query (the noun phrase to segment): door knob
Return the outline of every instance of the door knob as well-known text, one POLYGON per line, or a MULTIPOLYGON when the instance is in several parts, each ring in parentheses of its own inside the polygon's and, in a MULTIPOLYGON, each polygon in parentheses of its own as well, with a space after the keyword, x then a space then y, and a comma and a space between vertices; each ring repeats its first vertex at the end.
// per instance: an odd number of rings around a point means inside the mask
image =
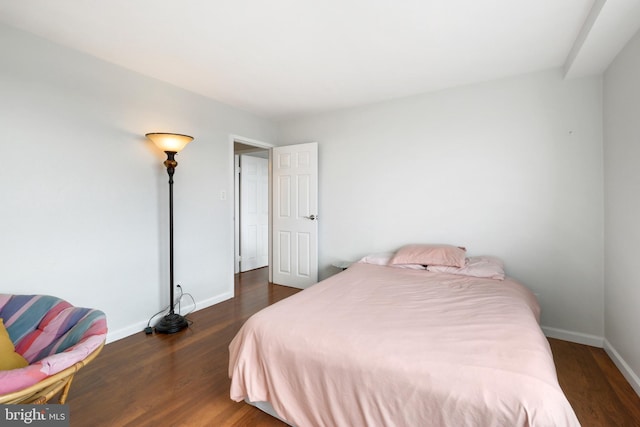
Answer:
POLYGON ((312 220, 317 220, 319 216, 311 214, 313 215, 308 216, 304 216, 303 218, 308 219, 314 221, 312 220))

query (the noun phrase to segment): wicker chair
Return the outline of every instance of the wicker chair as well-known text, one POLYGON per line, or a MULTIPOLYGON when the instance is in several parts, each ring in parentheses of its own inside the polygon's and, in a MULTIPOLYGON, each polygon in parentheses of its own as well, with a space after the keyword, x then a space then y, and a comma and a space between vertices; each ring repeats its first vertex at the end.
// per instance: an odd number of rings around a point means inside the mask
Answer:
POLYGON ((76 307, 59 298, 43 295, 12 295, 0 294, 0 318, 4 319, 4 323, 17 352, 29 362, 29 366, 0 372, 0 404, 44 404, 60 392, 59 403, 65 403, 74 374, 98 355, 104 345, 107 330, 105 314, 98 310, 76 307))

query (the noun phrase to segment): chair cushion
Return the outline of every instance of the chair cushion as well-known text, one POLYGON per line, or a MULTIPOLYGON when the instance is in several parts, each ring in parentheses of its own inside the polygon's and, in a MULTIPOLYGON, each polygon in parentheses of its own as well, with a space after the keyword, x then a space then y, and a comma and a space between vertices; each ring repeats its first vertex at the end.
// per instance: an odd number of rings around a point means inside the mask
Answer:
POLYGON ((103 343, 107 334, 106 317, 100 310, 76 307, 59 298, 43 295, 14 295, 0 294, 0 317, 4 318, 4 322, 8 333, 15 346, 15 350, 29 362, 29 366, 8 371, 0 371, 0 394, 21 390, 63 370, 84 359, 103 343))
POLYGON ((15 348, 4 325, 3 321, 0 317, 0 370, 8 370, 26 367, 28 363, 24 357, 15 352, 15 348))

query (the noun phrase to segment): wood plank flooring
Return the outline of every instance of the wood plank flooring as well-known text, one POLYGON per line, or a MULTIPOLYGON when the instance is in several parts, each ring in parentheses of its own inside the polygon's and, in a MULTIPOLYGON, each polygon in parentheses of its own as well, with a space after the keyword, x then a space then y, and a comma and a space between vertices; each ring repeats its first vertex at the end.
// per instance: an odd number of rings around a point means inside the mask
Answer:
POLYGON ((549 339, 554 357, 560 385, 571 404, 583 427, 612 427, 617 426, 640 427, 640 398, 629 384, 603 349, 554 339, 549 339))
MULTIPOLYGON (((227 376, 229 343, 246 319, 258 310, 297 292, 297 290, 267 283, 267 269, 259 269, 236 276, 236 298, 199 311, 188 316, 193 322, 189 329, 173 335, 146 335, 142 332, 107 345, 96 359, 76 375, 67 402, 70 406, 70 427, 127 426, 205 426, 209 427, 240 426, 285 426, 285 424, 244 403, 232 402, 229 397, 230 381, 227 376)), ((640 426, 640 400, 602 349, 550 339, 556 362, 560 383, 584 427, 640 426)))

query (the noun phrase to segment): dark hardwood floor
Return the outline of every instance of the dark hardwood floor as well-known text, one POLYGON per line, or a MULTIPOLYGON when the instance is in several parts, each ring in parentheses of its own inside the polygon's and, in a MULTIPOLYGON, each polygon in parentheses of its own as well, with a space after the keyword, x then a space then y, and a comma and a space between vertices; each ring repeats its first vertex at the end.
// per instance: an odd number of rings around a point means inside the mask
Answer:
MULTIPOLYGON (((267 283, 267 269, 259 269, 236 276, 236 298, 196 312, 188 316, 193 322, 189 329, 173 335, 146 335, 142 332, 107 345, 97 359, 77 373, 67 401, 70 407, 70 423, 72 427, 123 426, 214 426, 284 426, 285 424, 242 402, 236 403, 229 399, 228 358, 228 345, 246 319, 255 312, 299 290, 267 283)), ((602 349, 550 339, 561 385, 584 427, 640 426, 640 400, 602 349)))
POLYGON ((554 339, 549 339, 554 357, 560 385, 571 404, 583 427, 640 427, 640 398, 633 389, 603 349, 554 339))

